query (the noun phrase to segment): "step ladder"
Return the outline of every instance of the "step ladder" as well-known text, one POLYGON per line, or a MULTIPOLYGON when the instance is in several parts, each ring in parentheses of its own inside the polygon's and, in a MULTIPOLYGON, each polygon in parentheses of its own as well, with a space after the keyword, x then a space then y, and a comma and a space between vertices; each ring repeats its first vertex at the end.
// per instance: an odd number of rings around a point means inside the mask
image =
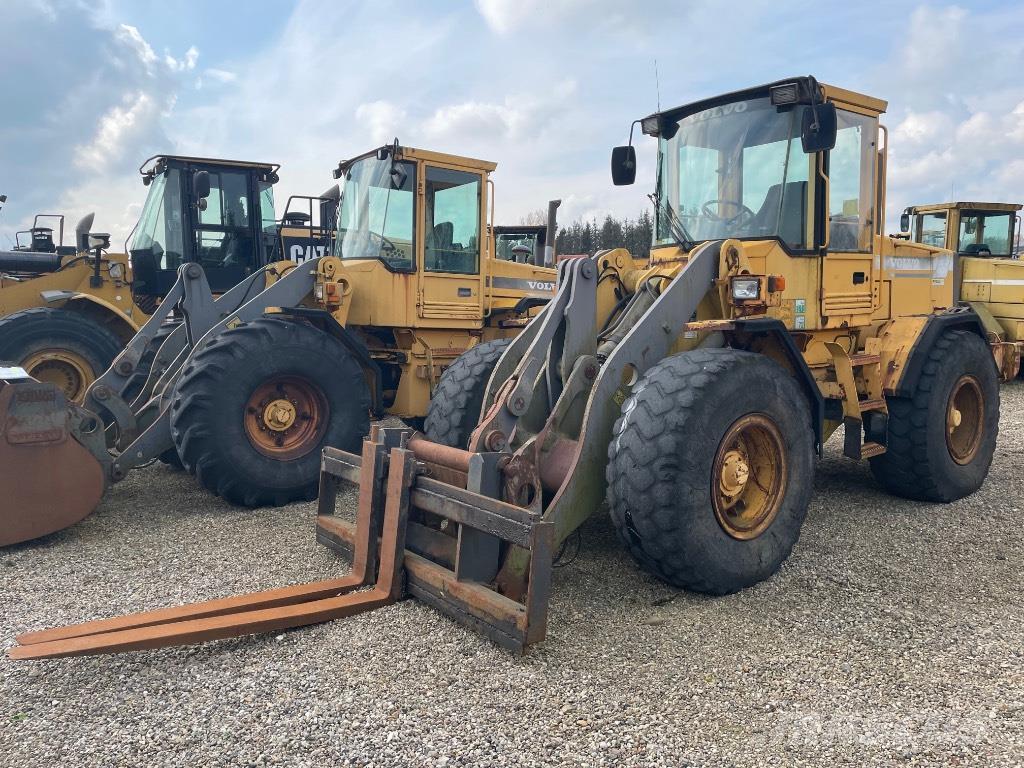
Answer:
POLYGON ((883 454, 886 450, 885 438, 888 415, 887 405, 882 389, 881 360, 879 354, 864 352, 850 353, 838 342, 825 342, 832 357, 837 381, 841 388, 845 429, 844 456, 859 460, 883 454), (872 429, 865 430, 865 418, 881 419, 881 424, 872 423, 872 429), (856 386, 859 377, 863 391, 856 386), (873 439, 866 439, 870 435, 873 439))

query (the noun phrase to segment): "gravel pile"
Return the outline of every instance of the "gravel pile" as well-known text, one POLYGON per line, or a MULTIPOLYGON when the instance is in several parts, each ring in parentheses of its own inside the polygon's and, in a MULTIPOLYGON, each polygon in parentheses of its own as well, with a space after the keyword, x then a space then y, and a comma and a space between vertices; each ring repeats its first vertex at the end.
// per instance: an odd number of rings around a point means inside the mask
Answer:
MULTIPOLYGON (((1000 444, 987 486, 969 499, 946 506, 910 503, 883 495, 865 467, 841 458, 840 440, 833 440, 817 473, 817 490, 801 541, 781 572, 767 582, 732 597, 712 599, 672 590, 634 568, 601 514, 584 527, 581 556, 555 575, 548 640, 519 659, 413 600, 332 624, 273 635, 130 655, 19 663, 0 658, 0 766, 237 765, 341 766, 962 765, 1024 765, 1024 439, 1024 385, 1004 386, 1000 444)), ((24 630, 336 575, 347 567, 312 538, 313 504, 253 512, 230 507, 202 492, 189 477, 155 465, 113 488, 98 512, 76 527, 34 544, 0 550, 0 646, 24 630)))

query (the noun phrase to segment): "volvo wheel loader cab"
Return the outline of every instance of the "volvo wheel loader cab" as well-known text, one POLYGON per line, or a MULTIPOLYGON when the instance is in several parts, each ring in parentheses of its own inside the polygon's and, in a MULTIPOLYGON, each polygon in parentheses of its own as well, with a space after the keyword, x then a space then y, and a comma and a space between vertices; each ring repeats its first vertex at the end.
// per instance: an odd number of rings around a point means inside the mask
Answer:
MULTIPOLYGON (((312 293, 301 304, 223 330, 187 362, 176 385, 170 412, 170 430, 181 458, 207 488, 236 503, 256 506, 316 497, 321 451, 325 445, 355 451, 369 428, 369 416, 393 415, 421 425, 441 372, 466 350, 498 347, 522 328, 531 309, 549 300, 554 286, 554 270, 496 259, 490 200, 493 163, 400 146, 396 143, 340 163, 335 175, 341 183, 332 256, 308 262, 312 293)), ((476 416, 460 406, 462 393, 452 395, 448 423, 466 436, 476 416)), ((488 372, 498 358, 490 356, 488 372)))
POLYGON ((975 202, 955 202, 907 207, 901 218, 901 231, 914 242, 940 246, 957 253, 955 295, 980 316, 999 354, 1000 369, 1004 380, 1019 376, 1021 353, 1024 349, 1024 264, 1019 260, 1020 204, 975 202))
MULTIPOLYGON (((666 110, 638 122, 658 142, 657 227, 650 265, 641 267, 621 248, 560 263, 555 298, 502 351, 490 376, 474 379, 482 405, 466 449, 405 430, 374 430, 357 453, 329 448, 323 452, 317 539, 354 557, 351 577, 25 635, 11 655, 26 658, 148 648, 299 626, 367 610, 399 598, 404 575, 405 591, 514 650, 544 639, 553 559, 576 529, 607 500, 615 527, 640 565, 673 585, 713 594, 731 593, 768 577, 782 564, 797 539, 811 497, 815 454, 842 425, 847 456, 870 460, 875 477, 891 493, 931 501, 951 501, 977 490, 989 470, 998 424, 997 368, 978 316, 954 300, 952 252, 884 236, 885 146, 879 120, 886 102, 798 77, 666 110), (341 481, 359 483, 359 504, 355 527, 333 512, 341 481)), ((614 181, 632 183, 636 150, 623 146, 613 152, 614 181)), ((390 254, 403 249, 400 234, 386 234, 390 254)), ((457 362, 443 373, 439 391, 457 370, 457 362)))
POLYGON ((149 192, 126 255, 103 251, 99 256, 85 241, 93 221, 91 213, 77 226, 75 245, 63 245, 63 216, 37 217, 23 248, 0 253, 0 361, 18 364, 36 379, 58 385, 69 399, 80 403, 89 386, 142 326, 174 282, 180 263, 202 263, 213 291, 221 294, 244 278, 281 257, 281 241, 288 241, 291 250, 305 243, 326 247, 326 232, 305 222, 282 224, 275 222, 272 186, 276 181, 278 165, 174 156, 157 156, 146 161, 139 170, 149 192), (59 228, 59 241, 53 239, 53 227, 59 228))

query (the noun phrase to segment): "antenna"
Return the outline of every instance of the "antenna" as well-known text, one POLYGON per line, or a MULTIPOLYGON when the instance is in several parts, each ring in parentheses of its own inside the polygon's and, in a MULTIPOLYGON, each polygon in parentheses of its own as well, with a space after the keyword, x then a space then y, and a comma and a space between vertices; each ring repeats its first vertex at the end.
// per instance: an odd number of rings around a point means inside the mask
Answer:
POLYGON ((658 65, 656 57, 654 60, 654 70, 656 85, 656 91, 657 111, 660 112, 660 85, 658 71, 658 65))

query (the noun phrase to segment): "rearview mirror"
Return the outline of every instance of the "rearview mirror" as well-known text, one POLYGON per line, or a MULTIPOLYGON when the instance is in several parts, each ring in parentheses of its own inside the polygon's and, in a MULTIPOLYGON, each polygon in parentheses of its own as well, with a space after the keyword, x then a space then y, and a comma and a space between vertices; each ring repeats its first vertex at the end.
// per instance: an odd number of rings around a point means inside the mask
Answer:
POLYGON ((636 174, 636 152, 632 145, 614 147, 611 156, 611 167, 613 182, 615 186, 630 185, 634 183, 636 174))
POLYGON ((206 198, 210 195, 211 189, 210 178, 209 171, 201 170, 195 172, 192 179, 192 186, 193 198, 198 201, 206 198))
POLYGON ((910 232, 910 213, 902 213, 900 220, 900 228, 901 232, 906 233, 910 232))
POLYGON ((407 179, 407 174, 400 164, 393 164, 390 171, 390 176, 393 189, 400 190, 403 188, 407 179))
POLYGON ((821 103, 814 106, 805 106, 803 110, 801 136, 803 152, 809 154, 833 149, 836 143, 837 129, 837 114, 835 104, 830 103, 821 103))

